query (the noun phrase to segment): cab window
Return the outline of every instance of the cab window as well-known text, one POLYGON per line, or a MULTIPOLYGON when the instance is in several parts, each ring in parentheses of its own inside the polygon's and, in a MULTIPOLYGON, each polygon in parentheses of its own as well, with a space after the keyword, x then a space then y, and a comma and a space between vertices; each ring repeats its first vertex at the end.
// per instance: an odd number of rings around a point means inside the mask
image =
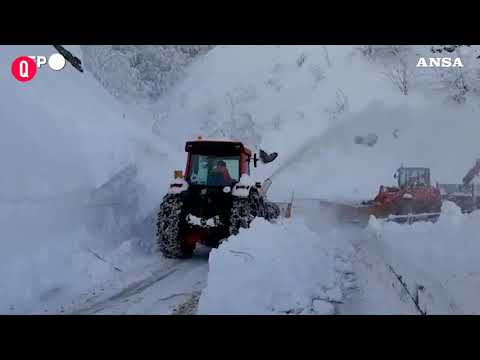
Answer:
POLYGON ((191 159, 192 164, 188 176, 190 183, 199 185, 226 186, 239 181, 240 156, 218 156, 194 154, 191 159))

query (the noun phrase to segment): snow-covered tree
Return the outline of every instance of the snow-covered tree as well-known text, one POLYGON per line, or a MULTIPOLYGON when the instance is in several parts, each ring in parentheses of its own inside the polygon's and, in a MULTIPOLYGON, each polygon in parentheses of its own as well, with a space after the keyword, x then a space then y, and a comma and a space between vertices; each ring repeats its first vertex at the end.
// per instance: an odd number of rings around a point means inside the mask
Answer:
POLYGON ((470 46, 460 45, 444 45, 440 46, 432 46, 430 50, 440 56, 456 57, 461 58, 464 66, 462 67, 434 68, 433 88, 447 94, 446 98, 460 104, 466 103, 468 94, 478 94, 480 91, 480 63, 476 58, 475 49, 471 49, 470 46))
POLYGON ((358 47, 358 50, 372 62, 377 64, 385 68, 380 72, 399 89, 403 95, 408 95, 412 83, 415 65, 415 57, 412 51, 412 47, 405 45, 366 45, 358 47))
POLYGON ((349 102, 348 98, 344 92, 340 89, 338 89, 336 93, 335 103, 333 106, 325 108, 325 112, 330 115, 330 119, 336 119, 344 113, 348 112, 349 110, 349 102))
POLYGON ((460 104, 466 102, 468 94, 480 94, 480 47, 467 45, 425 45, 421 46, 413 45, 365 45, 357 48, 369 61, 383 67, 382 73, 405 95, 409 93, 412 85, 426 92, 432 91, 443 99, 446 98, 460 104), (416 63, 422 57, 426 58, 433 57, 448 57, 453 58, 460 57, 465 67, 416 68, 416 63))
POLYGON ((404 45, 365 45, 357 48, 361 53, 372 61, 377 62, 386 62, 393 61, 401 57, 406 56, 404 55, 410 51, 409 47, 404 45))
POLYGON ((413 75, 413 69, 405 57, 398 57, 398 63, 395 63, 389 66, 389 67, 383 74, 400 90, 403 95, 408 95, 409 89, 410 88, 413 75))

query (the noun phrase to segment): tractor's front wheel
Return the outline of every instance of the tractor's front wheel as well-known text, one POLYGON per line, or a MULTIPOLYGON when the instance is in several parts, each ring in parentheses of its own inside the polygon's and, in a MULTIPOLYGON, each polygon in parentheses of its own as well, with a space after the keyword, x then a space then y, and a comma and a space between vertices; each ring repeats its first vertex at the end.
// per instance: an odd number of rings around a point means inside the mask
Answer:
POLYGON ((183 241, 186 228, 186 217, 181 196, 169 194, 165 196, 158 213, 157 218, 157 246, 162 255, 168 258, 188 258, 192 256, 194 249, 183 241))

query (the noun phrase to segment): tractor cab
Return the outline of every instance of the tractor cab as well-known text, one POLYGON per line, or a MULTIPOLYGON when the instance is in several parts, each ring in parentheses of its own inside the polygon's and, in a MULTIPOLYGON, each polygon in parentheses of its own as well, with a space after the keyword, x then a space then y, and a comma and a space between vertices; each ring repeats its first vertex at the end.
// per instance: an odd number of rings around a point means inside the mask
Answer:
MULTIPOLYGON (((219 187, 232 186, 239 182, 242 175, 250 175, 250 165, 253 159, 253 164, 256 168, 258 160, 256 153, 252 156, 252 152, 240 142, 203 140, 200 138, 194 141, 189 141, 186 143, 185 150, 188 154, 186 169, 184 174, 180 171, 175 172, 175 178, 183 178, 191 185, 205 187, 219 187)), ((263 163, 272 161, 277 156, 264 155, 260 157, 263 163)))
POLYGON ((397 171, 394 176, 398 182, 398 186, 401 190, 403 188, 422 187, 430 187, 430 169, 428 168, 401 167, 397 171))

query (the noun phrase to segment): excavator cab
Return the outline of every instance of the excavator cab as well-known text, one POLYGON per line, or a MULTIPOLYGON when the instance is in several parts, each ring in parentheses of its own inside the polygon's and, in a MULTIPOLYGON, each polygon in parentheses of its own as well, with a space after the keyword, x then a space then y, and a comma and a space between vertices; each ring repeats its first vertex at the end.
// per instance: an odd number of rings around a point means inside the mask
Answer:
POLYGON ((428 168, 406 167, 402 167, 397 170, 394 177, 397 179, 399 188, 424 187, 430 187, 430 169, 428 168))

